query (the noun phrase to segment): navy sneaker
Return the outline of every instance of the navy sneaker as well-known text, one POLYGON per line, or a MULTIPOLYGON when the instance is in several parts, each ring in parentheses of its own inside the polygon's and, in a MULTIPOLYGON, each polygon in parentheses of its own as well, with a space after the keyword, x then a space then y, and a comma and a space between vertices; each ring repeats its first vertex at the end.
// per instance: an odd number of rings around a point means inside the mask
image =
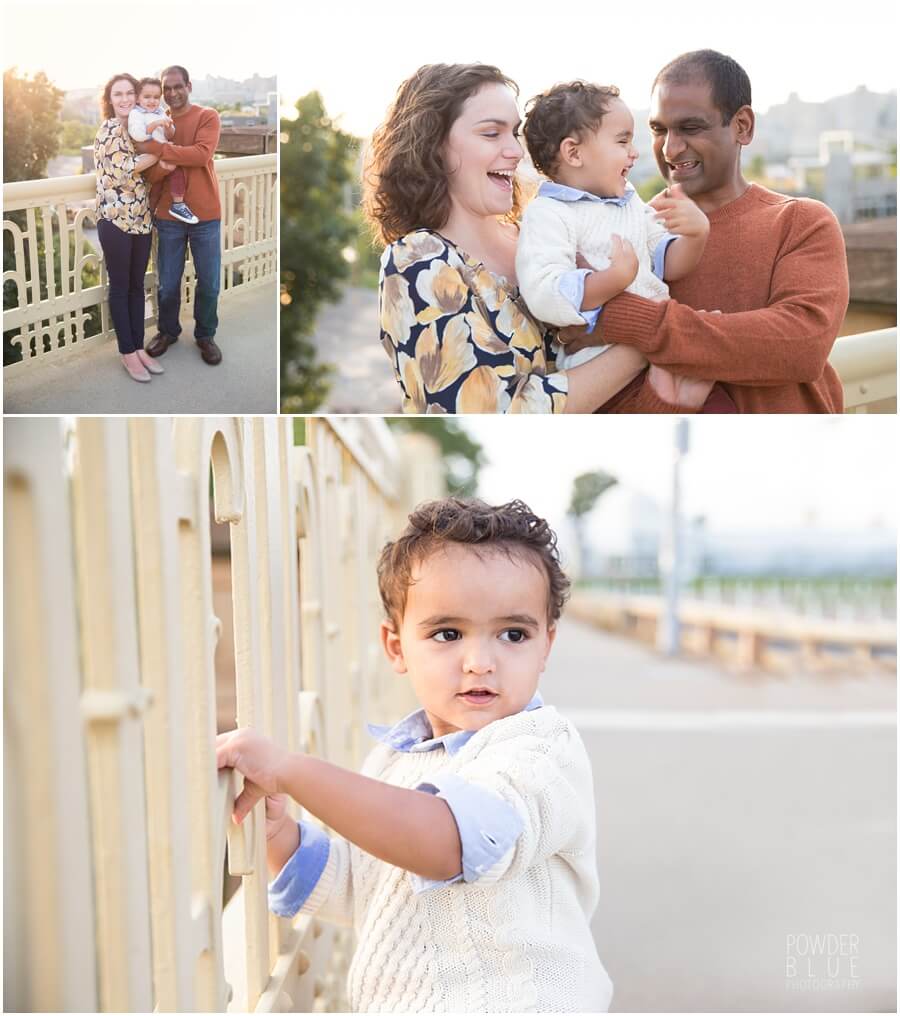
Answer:
POLYGON ((183 201, 179 203, 173 203, 170 207, 169 214, 178 219, 188 224, 197 224, 200 220, 183 201))

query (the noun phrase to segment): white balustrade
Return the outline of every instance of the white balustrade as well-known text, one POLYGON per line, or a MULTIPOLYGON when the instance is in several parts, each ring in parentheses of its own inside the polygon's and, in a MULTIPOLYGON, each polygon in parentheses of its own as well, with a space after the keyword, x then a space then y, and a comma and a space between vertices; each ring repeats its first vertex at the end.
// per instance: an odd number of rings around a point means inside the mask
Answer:
POLYGON ((346 1008, 344 981, 353 947, 352 933, 304 916, 289 922, 267 912, 264 802, 237 829, 229 818, 241 778, 215 769, 217 620, 213 614, 209 484, 216 518, 230 527, 237 724, 254 726, 284 745, 357 768, 369 747, 360 733, 366 720, 397 718, 414 707, 407 682, 389 681, 378 656, 377 554, 412 506, 397 495, 411 486, 404 469, 435 477, 433 445, 404 458, 382 420, 306 421, 306 445, 295 447, 287 418, 8 419, 5 428, 5 801, 6 1009, 73 1011, 339 1011, 346 1008), (242 885, 223 907, 225 861, 242 885))

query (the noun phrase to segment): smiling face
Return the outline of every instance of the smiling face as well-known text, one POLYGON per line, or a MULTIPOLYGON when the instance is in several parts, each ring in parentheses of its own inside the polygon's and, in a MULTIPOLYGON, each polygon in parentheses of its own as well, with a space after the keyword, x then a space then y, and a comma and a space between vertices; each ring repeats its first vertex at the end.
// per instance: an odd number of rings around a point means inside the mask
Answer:
POLYGON ((139 105, 144 109, 148 111, 156 111, 159 107, 161 99, 161 89, 155 85, 146 84, 142 86, 139 97, 139 105))
POLYGON ((442 151, 444 164, 447 170, 449 195, 453 212, 463 211, 478 216, 509 214, 513 204, 513 175, 524 153, 518 138, 520 120, 514 94, 508 86, 496 82, 484 85, 464 103, 461 113, 451 128, 442 151))
POLYGON ((639 155, 633 144, 634 119, 626 104, 617 98, 612 98, 598 128, 584 135, 581 139, 565 138, 560 147, 561 155, 559 166, 560 181, 600 197, 621 197, 625 192, 628 174, 639 155))
POLYGON ((667 183, 681 183, 686 194, 692 198, 705 197, 719 205, 740 193, 740 148, 752 139, 753 127, 752 113, 748 107, 742 107, 727 125, 723 125, 723 114, 713 103, 711 86, 703 80, 682 83, 661 81, 652 93, 649 125, 653 136, 653 149, 660 172, 667 183))
POLYGON ((164 98, 171 112, 176 113, 187 108, 190 103, 191 83, 185 80, 181 72, 169 70, 162 79, 164 98))
POLYGON ((414 570, 402 619, 396 631, 389 621, 382 625, 382 644, 395 672, 409 675, 415 693, 429 720, 435 737, 459 730, 479 730, 490 722, 521 712, 533 696, 555 635, 555 627, 548 627, 548 580, 541 566, 524 555, 509 557, 501 550, 483 549, 481 557, 466 545, 450 545, 424 559, 414 570))
POLYGON ((127 120, 128 115, 135 104, 136 99, 134 86, 128 79, 122 78, 113 82, 109 92, 110 101, 114 114, 121 119, 127 120))

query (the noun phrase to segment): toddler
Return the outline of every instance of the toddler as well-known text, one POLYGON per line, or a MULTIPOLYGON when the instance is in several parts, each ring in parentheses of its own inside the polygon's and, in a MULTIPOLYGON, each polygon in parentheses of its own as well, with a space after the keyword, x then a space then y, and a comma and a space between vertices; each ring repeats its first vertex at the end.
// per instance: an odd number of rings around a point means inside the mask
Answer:
MULTIPOLYGON (((677 183, 645 205, 626 178, 638 156, 633 143, 634 121, 617 88, 576 81, 556 86, 529 101, 523 130, 533 165, 548 178, 524 212, 517 252, 516 269, 521 292, 532 313, 545 323, 562 327, 586 324, 592 332, 603 304, 624 290, 656 300, 668 299, 667 281, 684 278, 701 260, 710 226, 705 215, 677 183)), ((574 367, 602 353, 608 346, 592 346, 567 357, 563 346, 558 349, 557 367, 574 367)))
POLYGON ((421 707, 391 727, 368 727, 378 742, 357 774, 310 756, 291 754, 246 727, 217 737, 217 765, 237 768, 246 778, 233 813, 237 822, 266 794, 270 909, 286 918, 301 912, 355 927, 358 946, 349 970, 349 994, 353 1011, 442 1012, 607 1011, 613 988, 596 952, 589 922, 598 902, 593 785, 590 762, 576 729, 540 696, 537 689, 568 589, 551 528, 519 501, 494 508, 478 501, 451 498, 419 506, 400 538, 384 547, 377 570, 385 613, 380 641, 394 671, 408 678, 421 707), (292 820, 285 812, 285 792, 330 828, 292 820))
MULTIPOLYGON (((143 78, 139 83, 137 102, 129 114, 128 125, 129 134, 134 140, 143 142, 151 138, 162 143, 171 140, 175 132, 173 121, 161 107, 162 87, 161 80, 154 78, 143 78)), ((200 221, 184 201, 186 186, 186 175, 181 167, 175 166, 167 178, 172 200, 170 215, 189 224, 195 224, 200 221)))

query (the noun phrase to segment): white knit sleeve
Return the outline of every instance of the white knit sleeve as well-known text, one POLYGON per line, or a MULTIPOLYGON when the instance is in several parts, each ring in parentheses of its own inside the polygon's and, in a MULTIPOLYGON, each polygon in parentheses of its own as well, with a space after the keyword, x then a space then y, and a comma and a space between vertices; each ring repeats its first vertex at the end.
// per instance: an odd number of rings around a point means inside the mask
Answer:
POLYGON ((564 202, 538 197, 529 204, 524 213, 517 247, 516 270, 520 291, 532 314, 545 323, 560 326, 584 324, 584 318, 560 290, 560 281, 566 274, 575 271, 576 237, 573 217, 564 202))
POLYGON ((530 735, 523 735, 488 746, 476 758, 462 766, 458 773, 459 777, 496 794, 515 809, 522 823, 522 830, 511 849, 489 870, 482 873, 479 881, 486 883, 505 877, 516 877, 533 865, 556 855, 593 853, 595 845, 595 818, 592 773, 582 743, 573 728, 566 726, 553 739, 530 735))
POLYGON ((141 110, 135 107, 130 111, 128 119, 128 132, 132 139, 141 142, 148 140, 148 135, 146 130, 145 121, 143 116, 141 110))

